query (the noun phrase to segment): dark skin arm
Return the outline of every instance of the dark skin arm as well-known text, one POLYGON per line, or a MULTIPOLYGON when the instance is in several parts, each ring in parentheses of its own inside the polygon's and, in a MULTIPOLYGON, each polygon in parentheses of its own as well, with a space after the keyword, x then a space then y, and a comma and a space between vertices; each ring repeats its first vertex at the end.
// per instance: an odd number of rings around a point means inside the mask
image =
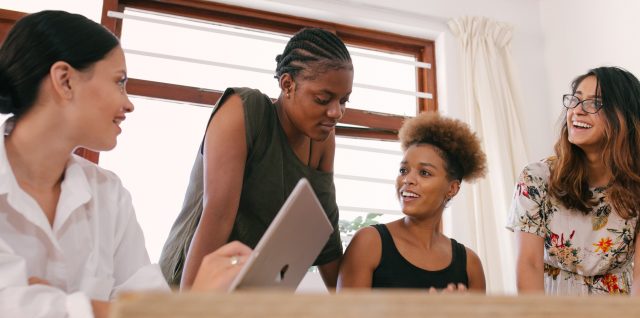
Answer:
POLYGON ((467 274, 469 281, 468 291, 484 293, 486 292, 486 285, 484 273, 482 264, 477 254, 470 249, 466 247, 467 263, 467 274))
POLYGON ((199 268, 205 256, 222 246, 228 241, 235 219, 239 204, 247 150, 245 135, 244 110, 240 96, 232 95, 221 105, 216 115, 212 118, 205 135, 204 148, 204 180, 203 211, 202 216, 194 235, 186 260, 180 288, 188 288, 192 285, 199 268))
POLYGON ((340 267, 337 287, 338 291, 351 288, 365 288, 370 289, 372 286, 372 279, 374 270, 379 264, 381 256, 381 239, 375 228, 369 227, 365 227, 356 233, 347 248, 340 267))

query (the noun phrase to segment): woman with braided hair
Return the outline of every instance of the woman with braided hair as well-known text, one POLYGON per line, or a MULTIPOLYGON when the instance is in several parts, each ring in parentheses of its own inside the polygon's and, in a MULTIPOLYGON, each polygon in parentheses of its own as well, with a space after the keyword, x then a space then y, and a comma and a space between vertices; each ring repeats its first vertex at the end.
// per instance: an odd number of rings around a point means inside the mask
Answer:
POLYGON ((385 224, 379 224, 359 230, 352 239, 342 261, 337 288, 414 288, 431 290, 462 291, 467 290, 485 292, 485 281, 482 265, 478 256, 470 249, 443 234, 440 227, 443 212, 447 204, 458 192, 462 180, 471 181, 485 175, 486 160, 477 137, 464 122, 440 116, 436 113, 424 113, 404 123, 399 135, 404 155, 399 168, 396 183, 396 192, 404 218, 385 224))
POLYGON ((335 288, 339 260, 343 254, 338 228, 338 211, 332 174, 335 149, 335 126, 343 114, 352 89, 353 68, 350 56, 343 42, 334 34, 318 28, 304 28, 289 40, 282 54, 277 57, 276 77, 282 92, 275 102, 258 90, 246 88, 228 88, 215 106, 194 164, 182 210, 172 228, 160 259, 163 273, 170 284, 187 287, 191 285, 203 257, 229 241, 238 240, 251 247, 255 246, 300 178, 304 177, 309 180, 335 230, 315 262, 327 287, 335 288))

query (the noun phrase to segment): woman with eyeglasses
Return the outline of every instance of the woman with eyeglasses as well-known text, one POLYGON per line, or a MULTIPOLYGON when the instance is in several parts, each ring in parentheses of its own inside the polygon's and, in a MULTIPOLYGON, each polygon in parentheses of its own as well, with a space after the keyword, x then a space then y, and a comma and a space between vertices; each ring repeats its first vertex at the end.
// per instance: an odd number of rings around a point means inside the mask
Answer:
POLYGON ((640 276, 640 269, 633 267, 633 263, 640 263, 640 257, 633 252, 640 247, 636 241, 638 212, 640 208, 640 140, 640 83, 634 75, 618 67, 598 67, 573 80, 571 94, 563 95, 563 123, 559 139, 555 145, 555 156, 530 164, 524 168, 516 186, 507 227, 516 233, 517 249, 517 285, 519 292, 544 292, 551 295, 638 294, 640 286, 631 283, 640 276))

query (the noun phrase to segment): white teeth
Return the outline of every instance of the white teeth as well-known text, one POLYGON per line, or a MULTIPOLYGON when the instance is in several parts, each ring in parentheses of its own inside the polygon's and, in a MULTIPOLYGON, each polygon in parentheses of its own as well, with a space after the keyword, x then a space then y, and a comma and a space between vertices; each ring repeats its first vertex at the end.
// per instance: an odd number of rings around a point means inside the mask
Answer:
POLYGON ((571 123, 575 126, 583 128, 592 128, 592 125, 590 125, 586 123, 575 121, 574 121, 571 123))
POLYGON ((411 192, 403 191, 401 193, 402 196, 407 197, 414 197, 416 198, 420 196, 416 194, 411 192))

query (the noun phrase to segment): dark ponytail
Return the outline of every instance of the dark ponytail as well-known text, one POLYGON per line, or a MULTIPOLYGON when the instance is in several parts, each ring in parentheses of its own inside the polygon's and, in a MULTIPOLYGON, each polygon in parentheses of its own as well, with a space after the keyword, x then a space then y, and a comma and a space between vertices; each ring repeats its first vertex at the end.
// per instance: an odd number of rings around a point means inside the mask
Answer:
POLYGON ((41 82, 48 74, 52 65, 60 60, 66 62, 76 69, 84 70, 90 67, 96 62, 102 59, 115 47, 119 45, 118 39, 108 30, 101 25, 81 15, 60 11, 42 11, 24 17, 18 21, 10 31, 0 49, 0 113, 7 114, 11 113, 19 117, 28 111, 35 101, 41 82))

